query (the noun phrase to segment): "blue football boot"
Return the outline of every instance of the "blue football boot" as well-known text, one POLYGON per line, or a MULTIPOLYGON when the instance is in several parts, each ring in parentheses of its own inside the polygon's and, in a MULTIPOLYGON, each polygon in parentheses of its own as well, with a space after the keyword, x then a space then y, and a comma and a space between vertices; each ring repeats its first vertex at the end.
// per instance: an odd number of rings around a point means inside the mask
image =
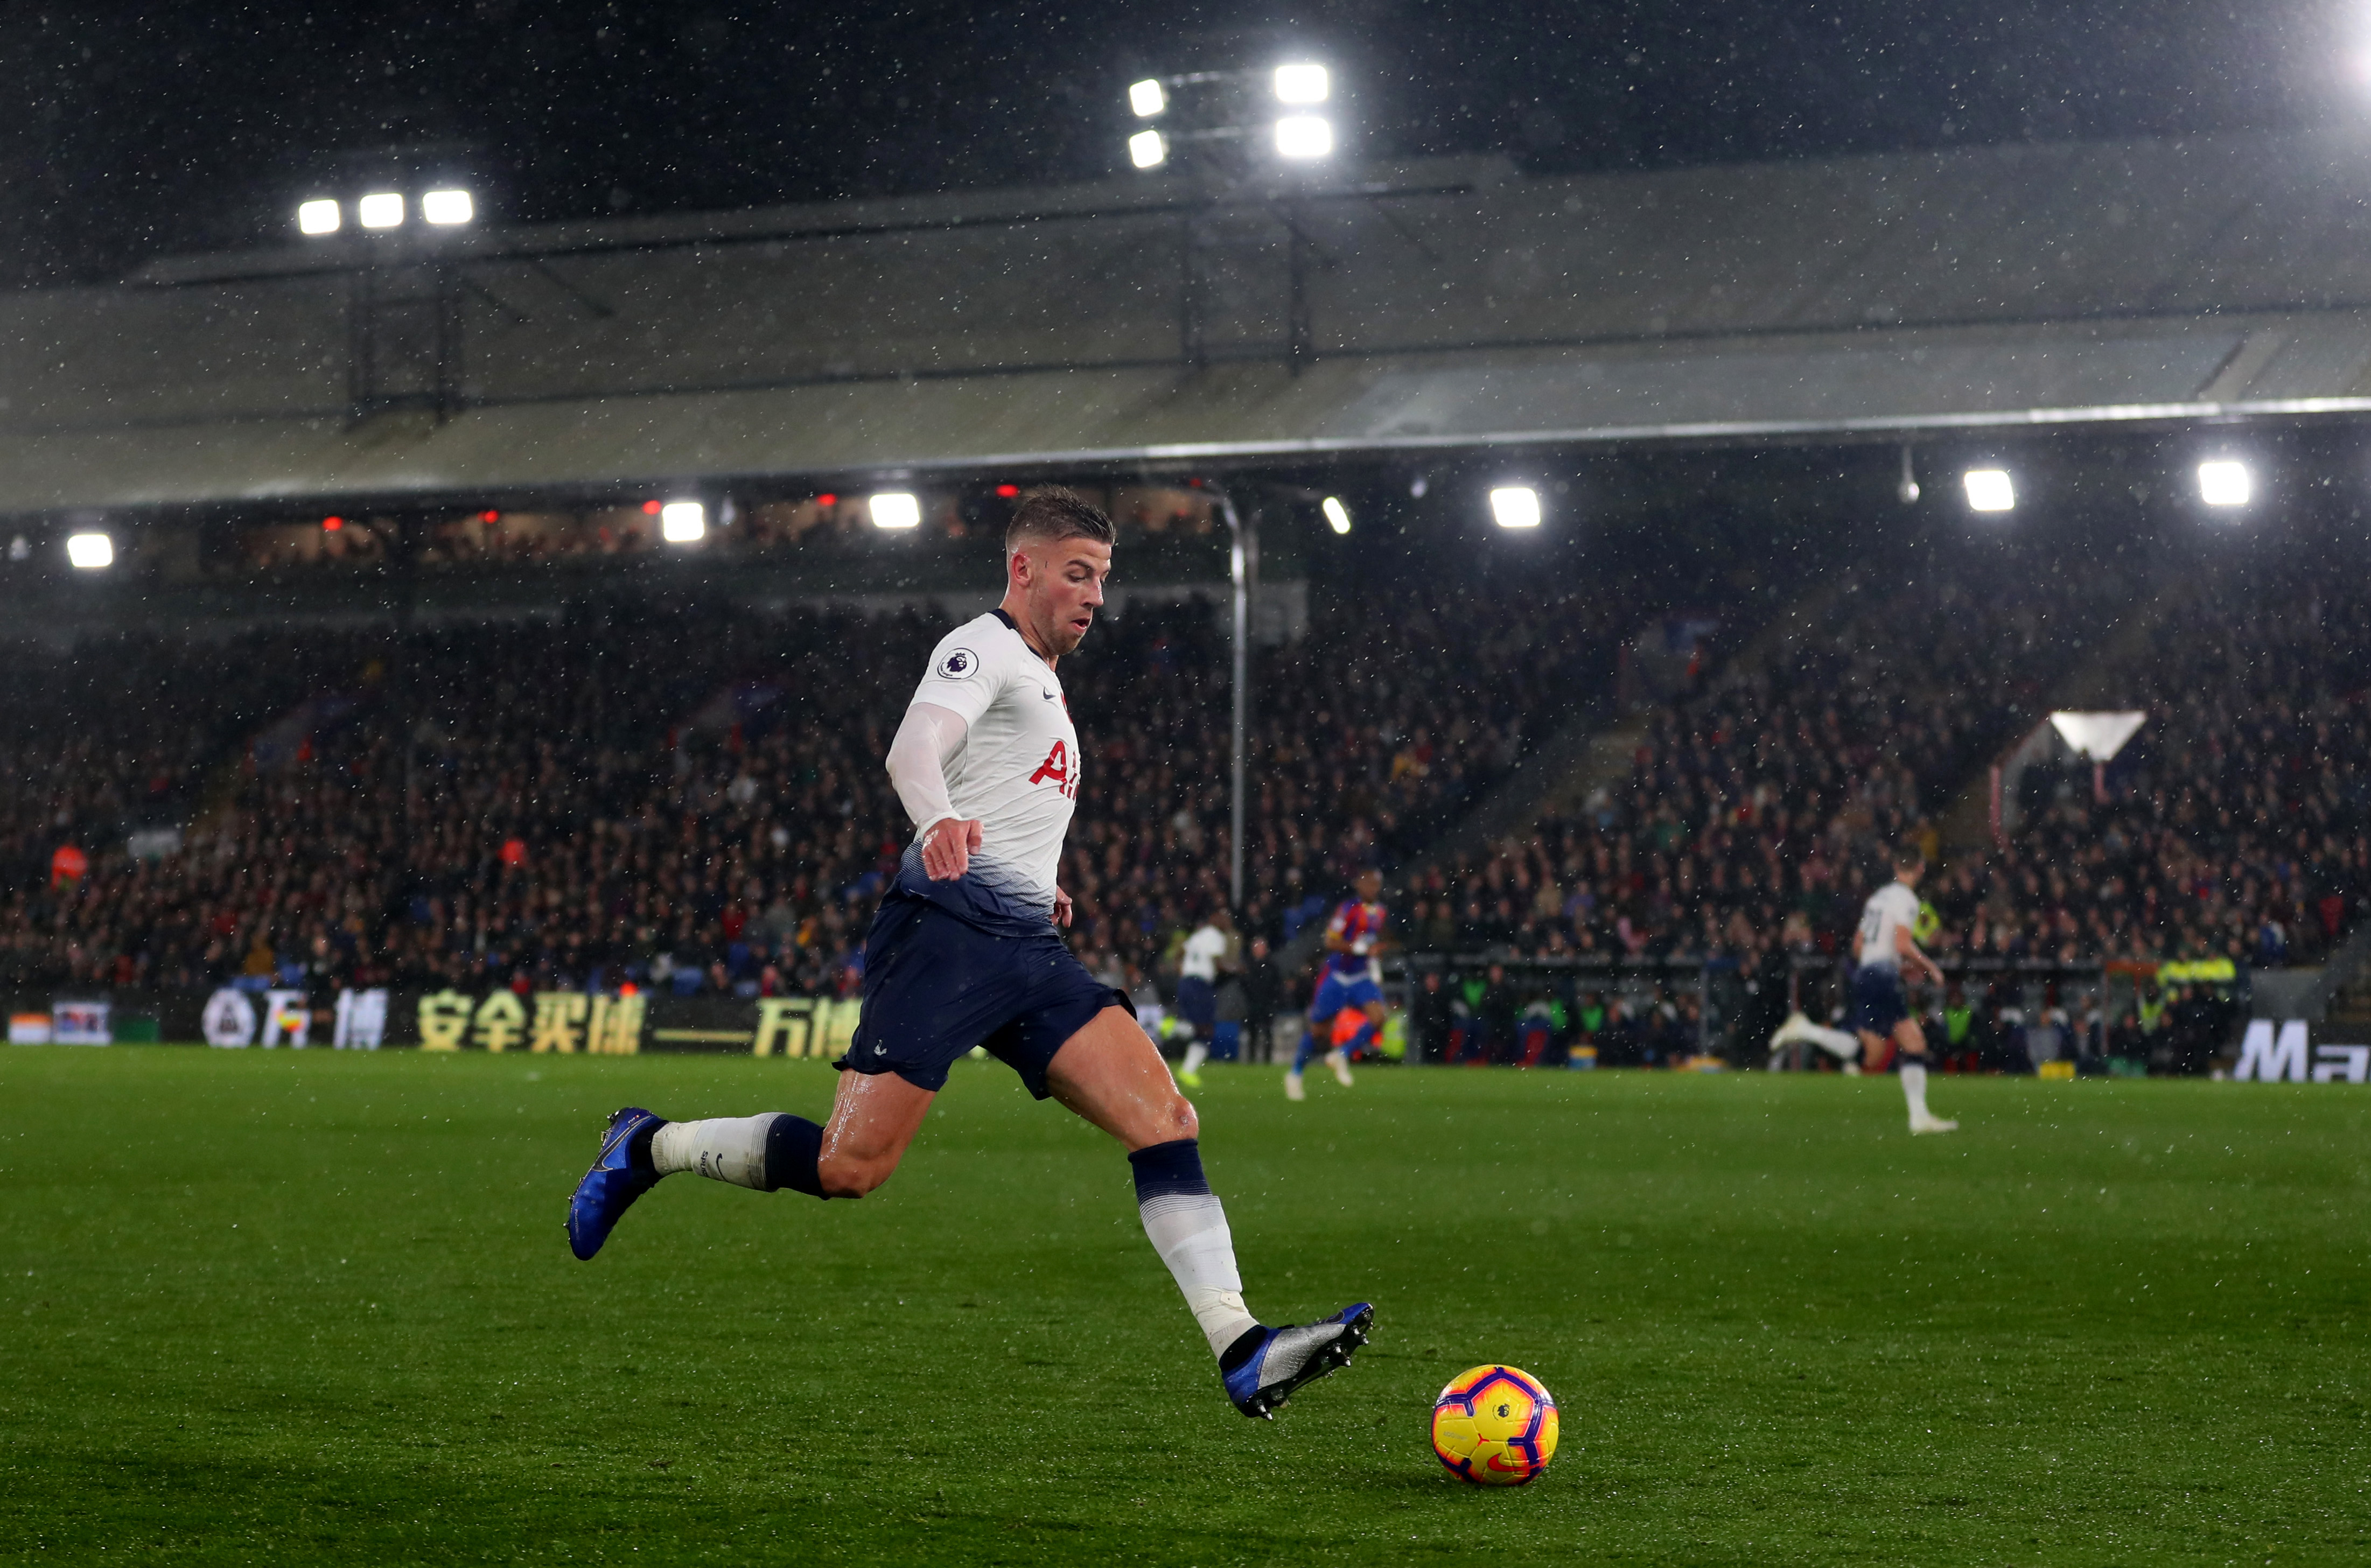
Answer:
POLYGON ((1251 1329, 1230 1349, 1222 1364, 1222 1382, 1231 1400, 1246 1417, 1272 1419, 1272 1412, 1302 1386, 1347 1365, 1356 1350, 1368 1342, 1373 1318, 1373 1307, 1363 1303, 1348 1307, 1334 1316, 1308 1325, 1251 1329))
POLYGON ((647 1135, 665 1122, 648 1110, 630 1107, 615 1112, 609 1120, 596 1159, 578 1184, 571 1199, 567 1222, 571 1249, 578 1260, 589 1261, 596 1254, 625 1211, 661 1179, 650 1159, 647 1135))

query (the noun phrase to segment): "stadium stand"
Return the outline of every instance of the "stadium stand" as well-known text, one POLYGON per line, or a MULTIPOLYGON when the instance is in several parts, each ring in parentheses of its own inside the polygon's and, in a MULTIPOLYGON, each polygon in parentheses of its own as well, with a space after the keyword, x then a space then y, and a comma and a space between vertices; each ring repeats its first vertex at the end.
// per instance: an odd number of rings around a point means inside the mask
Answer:
MULTIPOLYGON (((67 666, 17 665, 17 765, 1 804, 15 866, 1 960, 12 986, 117 984, 198 989, 237 979, 432 986, 494 975, 546 987, 630 979, 685 990, 838 990, 908 830, 879 767, 891 728, 943 619, 804 609, 771 617, 611 605, 561 619, 422 631, 398 642, 380 631, 250 635, 201 663, 159 646, 69 661, 75 682, 40 695, 67 666), (125 836, 143 805, 191 824, 179 849, 135 858, 125 836), (54 876, 51 857, 67 846, 87 859, 77 876, 54 876), (83 735, 64 757, 42 748, 60 732, 83 735)), ((1289 700, 1263 712, 1256 733, 1247 917, 1273 931, 1367 861, 1395 859, 1505 769, 1559 682, 1611 664, 1613 602, 1466 590, 1379 625, 1356 613, 1326 616, 1263 674, 1289 700)), ((1082 813, 1066 875, 1089 919, 1078 940, 1116 969, 1148 971, 1186 919, 1225 892, 1227 651, 1206 605, 1116 617, 1065 674, 1092 752, 1094 809, 1082 813)))
POLYGON ((1697 1047, 1694 1002, 1724 1003, 1711 1037, 1734 1059, 1751 1056, 1782 1011, 1791 973, 1831 974, 1891 840, 1921 840, 1936 865, 1922 890, 1936 917, 1928 949, 1966 978, 1934 1001, 1930 1026, 1961 1065, 2022 1071, 2050 1058, 2199 1072, 2226 1040, 2248 973, 2324 962, 2371 912, 2371 730, 2361 674, 2371 648, 2371 605, 2346 575, 2290 557, 2151 584, 2144 569, 2007 572, 1918 584, 1845 612, 1755 667, 1722 670, 1701 697, 1651 713, 1625 789, 1601 791, 1585 811, 1412 878, 1412 941, 1420 951, 1564 961, 1665 964, 1660 993, 1633 997, 1544 976, 1475 982, 1461 1014, 1494 1057, 1513 1050, 1520 1009, 1556 1003, 1558 1042, 1588 1043, 1607 1062, 1683 1059, 1697 1047), (1947 853, 1936 823, 1940 803, 1980 784, 1991 762, 2043 720, 2057 674, 2105 643, 2116 653, 2089 678, 2146 715, 2136 739, 2103 768, 2068 754, 2023 773, 2022 801, 1997 842, 1947 853), (2088 969, 2127 978, 2041 998, 2017 976, 2088 969))
POLYGON ((1938 805, 2006 741, 2036 720, 2046 675, 2132 597, 2134 584, 2120 571, 2092 573, 2075 584, 2045 576, 2021 559, 1980 575, 1926 580, 1880 594, 1875 571, 1851 578, 1831 621, 1794 633, 1758 667, 1721 671, 1699 698, 1652 713, 1625 789, 1602 793, 1580 818, 1544 823, 1540 833, 1453 866, 1427 867, 1418 883, 1428 945, 1505 946, 1526 953, 1598 952, 1656 957, 1809 944, 1830 952, 1855 919, 1875 870, 1875 847, 1906 836, 1934 840, 1938 805))

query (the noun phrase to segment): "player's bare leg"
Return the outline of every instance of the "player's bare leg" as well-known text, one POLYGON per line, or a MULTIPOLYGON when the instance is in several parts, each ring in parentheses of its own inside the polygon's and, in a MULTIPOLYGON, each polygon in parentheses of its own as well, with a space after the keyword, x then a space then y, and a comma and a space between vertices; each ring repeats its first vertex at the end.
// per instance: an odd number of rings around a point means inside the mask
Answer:
POLYGON ((688 1172, 761 1192, 792 1190, 821 1198, 857 1198, 879 1187, 896 1168, 926 1114, 935 1094, 891 1072, 871 1075, 850 1071, 841 1076, 830 1121, 825 1125, 788 1113, 669 1122, 646 1110, 630 1106, 613 1114, 595 1162, 572 1196, 567 1225, 573 1251, 585 1261, 596 1255, 627 1208, 666 1175, 688 1172))
POLYGON ((1153 1045, 1128 1011, 1106 1007, 1061 1045, 1046 1069, 1046 1086, 1057 1101, 1118 1140, 1128 1150, 1144 1228, 1206 1335, 1231 1399, 1245 1415, 1267 1416, 1300 1387, 1346 1364, 1368 1333, 1373 1310, 1360 1303, 1317 1323, 1272 1329, 1259 1323, 1246 1309, 1223 1207, 1207 1184, 1198 1151, 1198 1121, 1153 1045))
POLYGON ((1909 1113, 1910 1130, 1914 1135, 1956 1131, 1959 1123, 1933 1116, 1926 1106, 1927 1053, 1922 1027, 1915 1019, 1904 1018, 1896 1024, 1891 1036, 1901 1054, 1899 1074, 1909 1113))
POLYGON ((1105 1009, 1062 1045, 1047 1067, 1047 1086, 1058 1102, 1120 1141, 1130 1154, 1156 1144, 1197 1137, 1199 1127, 1195 1111, 1178 1089, 1164 1060, 1133 1016, 1116 1006, 1105 1009))
POLYGON ((935 1097, 935 1091, 919 1088, 894 1073, 869 1074, 849 1071, 841 1074, 830 1119, 823 1130, 817 1158, 818 1181, 825 1197, 858 1198, 882 1185, 902 1159, 935 1097))

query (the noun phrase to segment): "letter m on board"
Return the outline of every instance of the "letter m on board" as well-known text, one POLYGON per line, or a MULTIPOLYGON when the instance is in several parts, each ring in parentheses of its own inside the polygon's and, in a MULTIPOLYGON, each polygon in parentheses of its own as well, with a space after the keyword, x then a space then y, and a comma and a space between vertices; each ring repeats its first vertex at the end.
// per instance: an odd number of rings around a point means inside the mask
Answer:
POLYGON ((2240 1080, 2307 1082, 2307 1029, 2305 1021, 2293 1020, 2281 1024, 2276 1040, 2273 1022, 2261 1020, 2250 1021, 2243 1037, 2242 1050, 2233 1076, 2240 1080))

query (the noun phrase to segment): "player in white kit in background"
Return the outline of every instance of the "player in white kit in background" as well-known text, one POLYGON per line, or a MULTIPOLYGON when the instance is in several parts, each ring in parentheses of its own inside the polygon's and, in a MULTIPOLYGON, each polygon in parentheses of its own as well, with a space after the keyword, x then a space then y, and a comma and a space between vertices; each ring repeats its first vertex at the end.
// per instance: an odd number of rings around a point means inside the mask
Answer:
POLYGON ((1959 1124, 1932 1115, 1926 1105, 1927 1054, 1923 1030, 1909 1008, 1903 975, 1903 966, 1909 963, 1940 984, 1945 976, 1914 940, 1920 905, 1915 887, 1926 866, 1921 850, 1904 844, 1892 854, 1895 879, 1868 898, 1854 938, 1853 1025, 1861 1043, 1864 1060, 1883 1040, 1891 1038, 1902 1053, 1899 1071, 1913 1135, 1953 1132, 1959 1124))
POLYGON ((1106 515, 1068 490, 1041 490, 1022 497, 1006 533, 1004 601, 939 642, 890 747, 886 768, 917 831, 866 939, 862 1010, 827 1124, 782 1113, 672 1123, 635 1106, 616 1112, 570 1205, 567 1229, 575 1256, 590 1261, 631 1204, 666 1175, 688 1171, 742 1187, 850 1199, 877 1189, 896 1169, 954 1062, 978 1045, 1013 1067, 1037 1099, 1055 1098, 1128 1149, 1144 1228, 1206 1336, 1229 1399, 1247 1416, 1266 1416, 1302 1385, 1344 1365, 1367 1338, 1373 1309, 1362 1302, 1309 1325, 1268 1328, 1248 1313, 1224 1212, 1203 1175, 1197 1118, 1123 994, 1093 979, 1059 937, 1073 910, 1055 880, 1081 777, 1081 755, 1055 666, 1090 630, 1110 567, 1115 530, 1106 515))
POLYGON ((1211 1043, 1217 1032, 1217 986, 1221 974, 1239 969, 1232 917, 1224 904, 1217 905, 1187 939, 1181 954, 1176 1009, 1195 1031, 1176 1077, 1188 1089, 1200 1088, 1199 1068, 1209 1058, 1211 1043))

